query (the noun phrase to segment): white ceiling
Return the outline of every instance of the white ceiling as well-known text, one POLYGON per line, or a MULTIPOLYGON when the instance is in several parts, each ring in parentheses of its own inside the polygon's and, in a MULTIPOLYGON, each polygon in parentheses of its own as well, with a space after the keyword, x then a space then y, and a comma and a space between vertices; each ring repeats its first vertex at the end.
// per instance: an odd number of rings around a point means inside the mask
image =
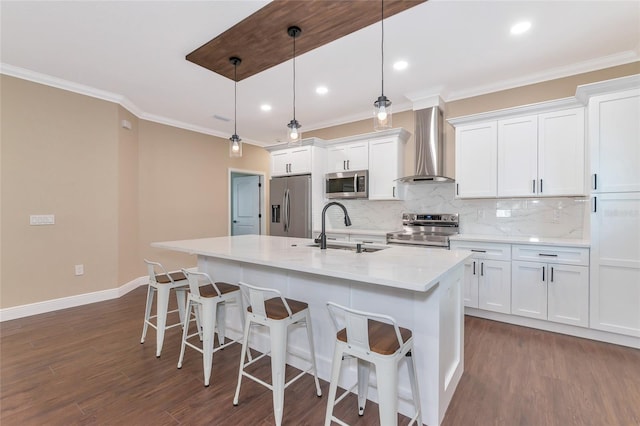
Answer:
MULTIPOLYGON (((1 1, 1 72, 121 103, 139 117, 227 138, 233 133, 233 82, 185 60, 185 55, 265 5, 268 1, 1 1), (216 119, 214 115, 232 119, 226 122, 216 119)), ((385 94, 394 102, 394 112, 411 109, 415 102, 437 94, 447 101, 640 60, 640 1, 461 1, 431 0, 385 20, 385 94), (510 26, 523 18, 532 21, 531 31, 518 37, 510 35, 510 26), (409 62, 408 70, 394 71, 391 64, 400 58, 409 62)), ((373 103, 380 94, 380 27, 378 23, 296 58, 296 117, 306 131, 371 117, 373 103), (330 89, 325 96, 316 95, 315 86, 322 84, 330 89)), ((238 133, 244 141, 267 146, 285 138, 286 124, 292 119, 292 62, 288 61, 238 83, 238 133), (260 105, 265 102, 274 106, 270 112, 260 111, 260 105)))

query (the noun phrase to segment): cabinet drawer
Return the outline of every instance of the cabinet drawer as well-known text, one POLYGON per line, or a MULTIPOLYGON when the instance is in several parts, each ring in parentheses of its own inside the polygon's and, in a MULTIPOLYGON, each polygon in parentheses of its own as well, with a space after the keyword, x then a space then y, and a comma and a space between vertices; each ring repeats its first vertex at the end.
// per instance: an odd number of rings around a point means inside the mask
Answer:
POLYGON ((511 244, 478 242, 456 241, 451 241, 450 245, 451 249, 460 249, 472 251, 474 253, 474 257, 478 259, 503 260, 511 260, 511 244))
POLYGON ((564 247, 550 246, 521 245, 512 245, 512 260, 530 261, 561 264, 589 266, 589 248, 583 248, 564 247))

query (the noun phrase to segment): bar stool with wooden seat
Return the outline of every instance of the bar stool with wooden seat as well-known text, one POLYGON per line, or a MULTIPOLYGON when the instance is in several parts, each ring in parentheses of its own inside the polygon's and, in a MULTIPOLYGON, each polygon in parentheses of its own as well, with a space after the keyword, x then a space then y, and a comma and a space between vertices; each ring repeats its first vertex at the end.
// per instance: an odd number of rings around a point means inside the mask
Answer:
POLYGON ((141 344, 144 343, 149 325, 156 330, 156 357, 160 357, 163 345, 165 330, 182 325, 184 316, 184 310, 186 302, 186 293, 188 289, 188 284, 186 276, 181 271, 175 271, 167 272, 161 264, 159 263, 144 259, 148 269, 149 280, 141 344), (168 310, 170 291, 175 288, 178 308, 169 312, 168 310), (177 312, 179 313, 179 322, 168 325, 166 323, 168 314, 177 312), (156 315, 151 315, 153 300, 157 291, 156 311, 156 315), (152 319, 156 320, 154 325, 152 319))
POLYGON ((310 315, 307 303, 285 298, 281 294, 278 290, 258 287, 241 282, 239 284, 243 292, 248 298, 250 305, 247 309, 237 387, 233 402, 234 406, 238 405, 239 396, 242 378, 244 376, 270 389, 273 394, 274 415, 276 425, 281 425, 283 415, 284 389, 307 373, 312 373, 314 377, 317 397, 322 395, 317 374, 310 315), (285 377, 288 329, 293 325, 306 325, 310 355, 309 361, 310 366, 285 384, 285 377), (249 336, 252 323, 260 324, 269 328, 271 349, 246 363, 245 358, 248 353, 249 336), (271 355, 271 363, 272 383, 269 384, 246 372, 245 368, 269 354, 271 355))
POLYGON ((419 392, 414 358, 412 357, 413 339, 411 331, 398 326, 395 320, 390 316, 354 310, 328 301, 327 306, 331 317, 337 330, 336 341, 325 421, 325 426, 329 426, 333 420, 342 425, 347 425, 333 415, 333 407, 357 387, 359 415, 363 415, 367 397, 370 368, 371 364, 375 365, 377 384, 380 425, 397 425, 398 390, 398 366, 403 359, 407 359, 407 363, 416 413, 409 424, 422 424, 419 392), (357 383, 336 399, 337 388, 341 369, 341 363, 345 356, 357 358, 357 383), (344 320, 345 327, 339 325, 338 312, 344 320))
POLYGON ((240 320, 244 329, 244 317, 242 313, 242 295, 238 286, 223 282, 214 282, 208 274, 203 272, 191 272, 184 269, 182 271, 188 279, 189 287, 189 293, 187 299, 187 310, 184 319, 181 349, 177 368, 181 368, 183 363, 186 345, 201 353, 203 357, 204 385, 208 388, 210 381, 214 353, 234 343, 239 342, 241 338, 226 342, 226 305, 234 302, 240 310, 240 320), (189 323, 195 319, 196 323, 196 331, 189 335, 189 323), (191 342, 196 335, 202 343, 201 347, 191 342), (217 328, 218 346, 214 348, 214 332, 217 328))

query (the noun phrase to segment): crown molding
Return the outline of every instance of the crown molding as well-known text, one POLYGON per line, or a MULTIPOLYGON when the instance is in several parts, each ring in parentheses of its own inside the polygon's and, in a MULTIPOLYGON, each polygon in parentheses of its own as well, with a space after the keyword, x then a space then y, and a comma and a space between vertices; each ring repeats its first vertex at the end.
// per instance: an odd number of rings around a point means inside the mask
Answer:
MULTIPOLYGON (((140 108, 130 100, 122 95, 98 89, 59 78, 8 64, 0 63, 0 74, 6 75, 17 78, 75 93, 117 104, 126 109, 140 119, 212 136, 219 137, 223 139, 227 139, 227 134, 203 127, 157 115, 147 113, 140 108)), ((266 146, 266 143, 250 139, 243 139, 243 143, 246 143, 262 147, 266 146)))
POLYGON ((635 62, 640 60, 640 54, 638 50, 631 50, 570 65, 568 66, 555 68, 543 72, 531 74, 513 79, 501 81, 500 83, 492 84, 459 91, 453 91, 445 98, 445 102, 449 102, 473 97, 547 81, 571 76, 635 62))

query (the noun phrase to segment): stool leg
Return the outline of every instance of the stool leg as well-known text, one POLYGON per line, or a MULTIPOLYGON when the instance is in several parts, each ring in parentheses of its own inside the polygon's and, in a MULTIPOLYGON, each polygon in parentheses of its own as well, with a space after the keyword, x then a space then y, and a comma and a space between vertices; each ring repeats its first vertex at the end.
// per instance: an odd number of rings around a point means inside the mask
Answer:
POLYGON ((179 316, 179 318, 181 325, 184 321, 185 310, 186 302, 186 290, 182 289, 176 289, 176 297, 178 308, 179 316))
POLYGON ((357 361, 358 398, 358 412, 361 417, 364 414, 368 393, 370 370, 370 366, 371 364, 367 361, 358 358, 357 361))
POLYGON ((214 335, 217 303, 211 303, 202 306, 202 311, 203 316, 202 320, 203 324, 203 356, 204 378, 204 382, 205 388, 209 386, 210 379, 212 368, 213 355, 214 335))
POLYGON ((247 312, 244 328, 244 333, 241 353, 239 370, 238 377, 238 381, 233 401, 233 405, 236 406, 238 405, 239 395, 244 367, 245 359, 247 352, 248 348, 249 330, 250 332, 251 321, 247 312))
POLYGON ((416 425, 422 425, 421 410, 421 403, 418 384, 417 372, 415 362, 415 358, 412 356, 413 348, 405 357, 407 361, 410 382, 412 389, 413 399, 416 411, 417 417, 416 425))
POLYGON ((202 342, 203 338, 201 316, 202 318, 201 312, 202 310, 199 304, 196 304, 195 307, 194 314, 196 322, 197 330, 199 336, 199 340, 202 342))
POLYGON ((391 356, 379 360, 375 363, 378 388, 378 399, 380 419, 380 425, 393 426, 397 425, 397 408, 398 404, 397 397, 398 375, 398 367, 395 358, 391 356))
POLYGON ((316 363, 314 346, 313 339, 313 335, 312 331, 310 314, 308 308, 305 317, 306 327, 308 336, 310 352, 310 356, 313 369, 314 378, 316 387, 316 393, 318 397, 322 397, 322 392, 319 383, 319 379, 318 379, 316 363))
POLYGON ((226 329, 226 302, 220 302, 217 307, 217 319, 216 317, 217 334, 219 346, 221 346, 225 343, 226 329))
POLYGON ((284 396, 285 373, 286 363, 287 333, 287 327, 286 320, 272 321, 269 326, 270 330, 271 350, 271 362, 272 380, 273 394, 274 414, 276 426, 280 426, 282 421, 283 414, 284 396))
POLYGON ((156 338, 157 342, 156 351, 156 357, 160 357, 163 345, 166 323, 169 299, 169 292, 170 290, 168 286, 162 285, 157 288, 157 315, 156 319, 157 323, 157 329, 156 338))
POLYGON ((331 426, 331 420, 333 416, 333 412, 336 396, 340 373, 343 353, 340 348, 340 344, 336 343, 334 351, 333 359, 332 364, 332 371, 328 396, 327 406, 325 420, 325 426, 331 426))
POLYGON ((187 308, 185 318, 183 324, 183 328, 181 344, 181 349, 178 363, 177 367, 179 370, 182 366, 185 350, 189 327, 191 312, 192 308, 195 308, 193 301, 189 297, 187 304, 187 308))
POLYGON ((153 301, 153 298, 155 294, 155 289, 152 285, 148 285, 147 298, 146 302, 144 322, 142 335, 140 343, 144 343, 146 336, 148 328, 148 323, 150 319, 153 301))

